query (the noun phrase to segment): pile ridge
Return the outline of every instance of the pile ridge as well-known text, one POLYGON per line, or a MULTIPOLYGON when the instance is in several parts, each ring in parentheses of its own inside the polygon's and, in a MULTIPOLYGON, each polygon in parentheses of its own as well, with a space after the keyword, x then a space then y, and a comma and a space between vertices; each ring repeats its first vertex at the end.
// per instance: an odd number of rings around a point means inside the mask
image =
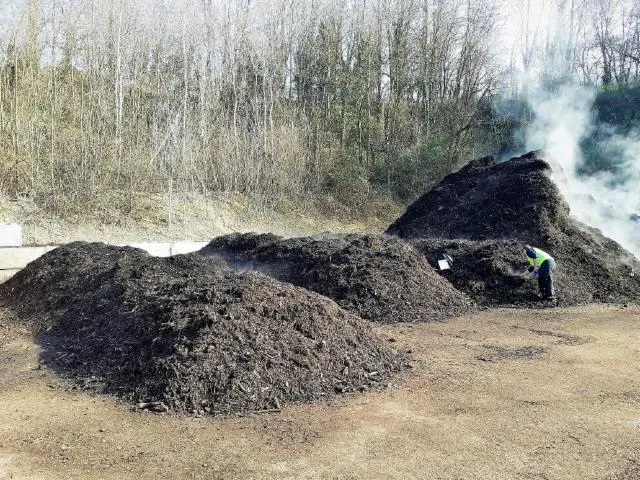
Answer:
POLYGON ((498 239, 512 239, 533 242, 545 242, 551 238, 558 228, 565 228, 569 219, 569 208, 556 185, 548 177, 550 165, 538 156, 540 152, 531 152, 525 155, 501 163, 494 157, 485 157, 472 161, 460 170, 447 176, 436 186, 407 208, 406 212, 387 228, 386 233, 403 238, 461 238, 475 240, 498 239))
POLYGON ((430 265, 423 256, 404 241, 384 236, 352 234, 344 236, 284 238, 268 234, 232 234, 215 238, 197 254, 205 256, 224 258, 233 268, 258 270, 281 280, 313 291, 331 298, 344 308, 368 320, 387 323, 433 321, 474 311, 475 305, 466 295, 457 290, 430 265))

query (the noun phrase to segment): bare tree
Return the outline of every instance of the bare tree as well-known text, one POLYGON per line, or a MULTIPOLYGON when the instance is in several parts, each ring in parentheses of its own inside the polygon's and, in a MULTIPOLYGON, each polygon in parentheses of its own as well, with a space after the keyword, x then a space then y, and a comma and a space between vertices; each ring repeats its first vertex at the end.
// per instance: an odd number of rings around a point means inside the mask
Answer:
POLYGON ((2 180, 0 191, 12 195, 27 194, 59 213, 70 209, 96 211, 114 222, 135 209, 141 195, 167 195, 167 220, 173 224, 173 210, 184 194, 235 193, 275 205, 280 199, 340 193, 346 203, 382 188, 412 196, 432 178, 454 167, 472 148, 481 104, 493 88, 498 68, 492 55, 491 40, 496 31, 495 0, 352 0, 348 2, 289 0, 164 0, 114 0, 30 0, 0 29, 0 143, 2 172, 12 171, 12 181, 2 180))

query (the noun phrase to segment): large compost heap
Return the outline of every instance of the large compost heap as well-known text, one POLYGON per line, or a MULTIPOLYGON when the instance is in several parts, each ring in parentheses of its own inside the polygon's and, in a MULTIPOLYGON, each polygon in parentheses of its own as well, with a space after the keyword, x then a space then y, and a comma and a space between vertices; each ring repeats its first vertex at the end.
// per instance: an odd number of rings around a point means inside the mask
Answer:
POLYGON ((308 237, 286 239, 272 234, 232 234, 215 238, 197 254, 223 258, 236 268, 259 270, 276 278, 308 289, 331 298, 344 308, 368 320, 387 323, 432 321, 469 312, 474 309, 474 304, 466 295, 456 289, 433 269, 421 254, 401 240, 371 235, 351 235, 320 238, 308 237))
POLYGON ((222 413, 256 411, 278 408, 281 404, 318 399, 326 395, 386 385, 391 375, 405 366, 406 358, 373 335, 367 322, 343 310, 331 300, 256 272, 240 273, 207 258, 195 256, 153 257, 138 249, 77 242, 56 249, 37 259, 0 287, 0 302, 21 313, 36 334, 41 334, 45 362, 89 388, 116 394, 128 400, 147 402, 177 411, 222 413))
POLYGON ((640 262, 629 252, 596 230, 576 221, 569 216, 569 208, 556 186, 549 177, 550 167, 537 151, 503 162, 487 157, 473 161, 459 171, 448 176, 437 186, 417 200, 386 232, 404 238, 425 254, 433 265, 439 253, 446 252, 454 259, 454 267, 445 273, 451 282, 482 305, 513 306, 540 304, 535 296, 537 286, 524 274, 527 264, 523 248, 524 243, 542 248, 555 258, 557 267, 554 277, 559 306, 593 302, 637 302, 640 298, 640 262))

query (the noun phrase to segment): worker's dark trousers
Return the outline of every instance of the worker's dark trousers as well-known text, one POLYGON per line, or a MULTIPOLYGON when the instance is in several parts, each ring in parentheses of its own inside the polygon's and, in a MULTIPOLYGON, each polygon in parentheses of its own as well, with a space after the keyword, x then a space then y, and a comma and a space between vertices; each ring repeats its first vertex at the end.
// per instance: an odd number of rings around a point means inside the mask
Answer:
POLYGON ((539 270, 538 282, 540 294, 545 298, 554 297, 555 293, 552 280, 551 272, 555 269, 556 265, 554 259, 547 259, 540 265, 539 270))

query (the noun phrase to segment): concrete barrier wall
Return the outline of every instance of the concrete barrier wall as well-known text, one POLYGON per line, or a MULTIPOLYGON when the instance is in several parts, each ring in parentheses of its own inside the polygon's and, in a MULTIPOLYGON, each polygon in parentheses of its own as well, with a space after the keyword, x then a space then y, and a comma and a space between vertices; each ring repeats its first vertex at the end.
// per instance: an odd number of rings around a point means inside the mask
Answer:
POLYGON ((171 255, 173 255, 189 253, 200 250, 208 244, 208 242, 200 242, 185 241, 181 242, 175 242, 171 244, 171 255))
POLYGON ((20 269, 9 269, 5 270, 0 270, 0 283, 2 283, 10 278, 16 273, 20 271, 20 269))
MULTIPOLYGON (((29 263, 47 252, 58 247, 52 244, 52 246, 34 247, 14 247, 0 248, 0 283, 5 281, 29 263)), ((181 242, 158 242, 128 243, 118 244, 118 246, 131 246, 144 250, 153 256, 165 257, 197 251, 207 245, 207 242, 199 242, 183 241, 181 242)))
POLYGON ((208 244, 205 242, 199 242, 184 241, 180 242, 155 242, 133 243, 128 243, 118 244, 118 246, 129 246, 142 249, 153 256, 166 257, 181 254, 190 253, 199 250, 208 244))
POLYGON ((8 224, 0 223, 0 247, 18 247, 22 246, 22 230, 20 225, 14 223, 8 224))
POLYGON ((165 257, 171 256, 171 243, 161 243, 147 242, 145 243, 128 243, 118 244, 118 246, 128 246, 138 248, 144 250, 152 256, 165 257))
POLYGON ((0 248, 0 270, 15 269, 19 269, 23 268, 30 262, 56 247, 54 246, 47 246, 43 247, 14 247, 0 248))

